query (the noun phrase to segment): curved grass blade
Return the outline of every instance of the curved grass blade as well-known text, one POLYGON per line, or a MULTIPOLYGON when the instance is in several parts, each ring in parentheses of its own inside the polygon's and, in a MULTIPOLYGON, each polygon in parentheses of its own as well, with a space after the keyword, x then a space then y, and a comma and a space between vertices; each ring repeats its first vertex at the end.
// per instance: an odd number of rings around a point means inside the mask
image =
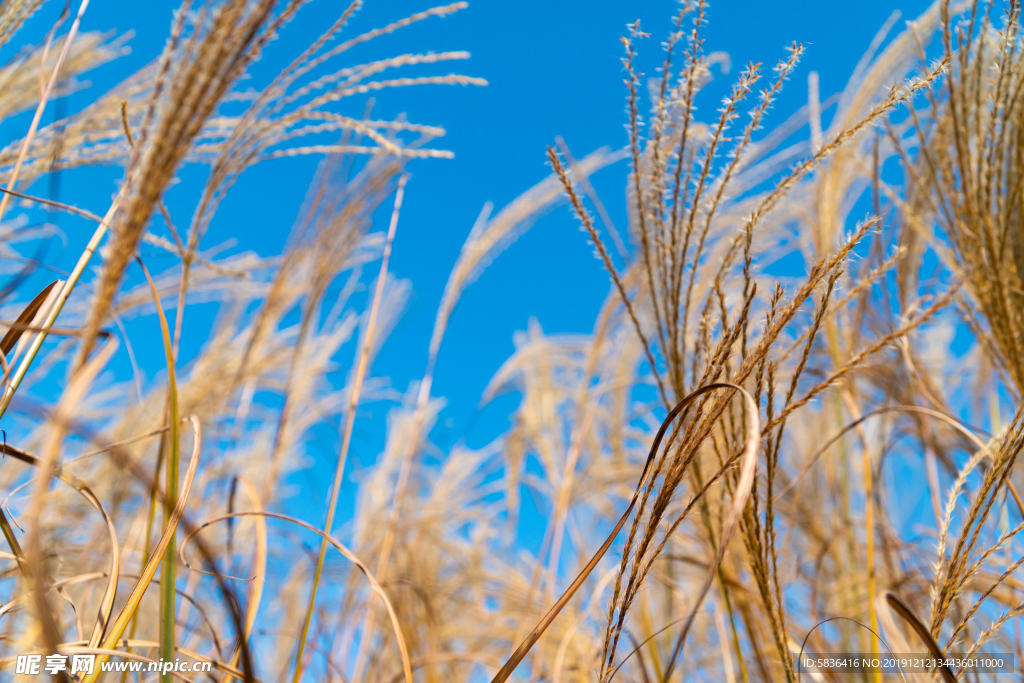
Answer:
MULTIPOLYGON (((96 647, 100 641, 113 609, 119 575, 120 554, 116 530, 113 521, 107 513, 98 497, 85 482, 69 474, 59 467, 52 465, 53 475, 76 490, 101 516, 106 524, 111 543, 111 551, 110 568, 106 574, 108 578, 107 585, 101 600, 94 629, 88 641, 90 647, 96 647)), ((35 467, 42 467, 42 462, 38 457, 3 443, 1 447, 3 453, 35 467)))
MULTIPOLYGON (((897 666, 897 671, 904 682, 906 682, 907 678, 899 659, 896 656, 892 649, 882 636, 869 626, 858 620, 850 617, 842 616, 838 616, 822 620, 814 625, 807 633, 804 638, 797 656, 797 661, 801 661, 807 648, 807 644, 814 631, 826 624, 832 623, 838 621, 845 621, 850 622, 869 632, 875 639, 883 645, 888 653, 894 660, 897 666)), ((797 678, 797 683, 801 683, 804 669, 802 667, 798 669, 797 678)))
MULTIPOLYGON (((241 638, 248 639, 252 631, 263 593, 264 582, 262 578, 266 575, 267 553, 267 538, 266 525, 264 517, 260 516, 255 519, 257 523, 256 534, 256 547, 251 565, 254 569, 253 580, 251 581, 247 595, 245 619, 245 630, 241 638)), ((250 481, 244 476, 240 475, 236 480, 241 482, 256 511, 262 512, 263 508, 257 491, 250 481)), ((236 647, 228 666, 237 670, 238 661, 241 653, 240 647, 236 647)), ((226 672, 220 682, 224 683, 230 673, 226 672)))
MULTIPOLYGON (((729 539, 739 519, 753 484, 760 433, 760 423, 756 403, 747 391, 736 385, 722 382, 711 384, 696 390, 684 398, 668 413, 654 439, 634 494, 626 510, 602 545, 568 588, 506 662, 490 683, 505 683, 530 650, 593 571, 612 544, 634 508, 644 488, 649 484, 648 477, 666 431, 675 418, 695 399, 704 394, 719 389, 732 389, 742 392, 747 402, 750 414, 747 439, 740 478, 729 517, 724 528, 719 550, 706 582, 676 646, 679 650, 696 611, 708 590, 729 539)), ((673 653, 673 662, 677 653, 673 653)))
POLYGON ((355 554, 337 540, 313 526, 299 519, 278 513, 266 511, 241 511, 218 516, 207 521, 188 534, 182 541, 180 548, 180 558, 183 564, 191 570, 210 575, 214 573, 192 567, 185 558, 184 550, 188 542, 205 528, 217 522, 238 517, 249 516, 267 517, 293 523, 316 533, 342 553, 347 559, 358 567, 366 577, 374 593, 378 595, 384 603, 390 618, 399 649, 406 683, 413 683, 410 661, 408 651, 398 618, 390 600, 371 571, 355 554))
POLYGON ((62 281, 56 279, 38 293, 33 300, 26 306, 0 342, 0 349, 7 358, 18 341, 55 286, 62 281))
MULTIPOLYGON (((182 515, 192 486, 194 476, 197 468, 201 442, 201 429, 198 419, 194 416, 189 416, 194 434, 193 450, 183 484, 181 493, 178 498, 170 520, 168 521, 151 557, 118 616, 106 633, 101 647, 109 650, 116 645, 138 607, 174 535, 174 530, 182 515)), ((87 675, 81 683, 95 683, 100 673, 100 664, 98 660, 93 674, 87 675)))
MULTIPOLYGON (((895 613, 908 623, 926 646, 933 657, 940 661, 946 660, 945 654, 928 629, 899 596, 892 592, 888 591, 879 594, 875 601, 879 611, 880 616, 885 615, 884 623, 895 629, 895 620, 891 618, 891 613, 895 613)), ((940 674, 944 683, 956 683, 958 677, 944 664, 936 669, 940 674)))

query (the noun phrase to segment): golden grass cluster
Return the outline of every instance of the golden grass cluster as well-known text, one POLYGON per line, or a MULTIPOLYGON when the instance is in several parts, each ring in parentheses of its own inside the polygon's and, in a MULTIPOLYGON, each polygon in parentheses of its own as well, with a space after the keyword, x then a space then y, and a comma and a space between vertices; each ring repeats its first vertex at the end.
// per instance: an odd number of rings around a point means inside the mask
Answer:
MULTIPOLYGON (((486 83, 460 74, 408 76, 402 68, 465 59, 466 52, 407 54, 360 64, 345 60, 351 47, 465 9, 460 1, 358 33, 356 1, 266 84, 243 80, 282 26, 302 11, 302 0, 187 0, 175 15, 162 56, 81 111, 43 126, 47 104, 80 85, 75 76, 122 54, 124 41, 77 31, 88 2, 70 8, 39 45, 0 67, 0 117, 35 112, 25 136, 0 151, 0 255, 15 268, 3 291, 3 465, 0 678, 12 678, 17 654, 92 653, 102 660, 211 662, 212 674, 163 673, 162 679, 387 683, 423 681, 846 681, 851 675, 796 666, 799 653, 1009 653, 1022 662, 1024 515, 1017 461, 1024 442, 1024 43, 1017 0, 940 0, 900 31, 887 21, 840 93, 821 101, 816 73, 801 75, 802 44, 787 46, 773 68, 753 62, 739 72, 714 116, 701 120, 718 56, 705 47, 706 1, 682 2, 653 78, 640 72, 649 45, 638 21, 623 39, 628 143, 576 159, 560 137, 546 150, 553 173, 496 214, 487 205, 470 231, 439 303, 422 378, 401 394, 372 365, 401 312, 410 286, 389 272, 390 254, 402 244, 401 210, 408 160, 451 156, 432 145, 444 129, 350 112, 376 90, 486 83), (569 206, 611 282, 591 334, 552 337, 532 323, 481 398, 517 394, 509 429, 483 448, 441 447, 429 438, 445 402, 432 393, 436 362, 458 300, 492 259, 560 201, 569 206), (322 158, 283 254, 268 258, 203 249, 203 239, 240 175, 255 164, 298 154, 322 158), (17 248, 50 234, 11 219, 38 206, 83 216, 97 226, 74 268, 39 293, 23 284, 38 265, 17 248), (329 499, 311 519, 285 516, 288 477, 307 467, 311 433, 325 428, 339 433, 329 499), (97 165, 121 166, 124 178, 104 214, 33 196, 35 180, 97 165), (391 405, 376 464, 358 473, 352 517, 337 514, 361 405, 391 405), (625 159, 626 230, 617 230, 588 177, 625 159), (163 196, 187 164, 208 170, 190 217, 171 215, 163 196), (194 358, 178 357, 182 340, 201 334, 187 307, 219 301, 217 320, 194 358), (516 539, 537 516, 519 514, 524 494, 540 512, 544 538, 535 556, 516 539), (160 347, 164 362, 142 383, 133 348, 160 347), (787 120, 769 127, 774 104, 804 95, 808 102, 787 120), (174 266, 151 273, 139 249, 145 243, 173 257, 174 266), (149 337, 130 339, 122 322, 129 315, 149 322, 149 337), (123 354, 137 375, 120 382, 106 368, 123 354), (774 277, 782 257, 804 275, 774 277)), ((993 676, 945 666, 931 673, 864 671, 854 680, 987 680, 993 676)), ((7 44, 42 2, 0 2, 0 45, 7 44)), ((151 674, 107 674, 107 680, 156 680, 151 674)), ((55 673, 60 680, 97 681, 94 674, 55 673)))

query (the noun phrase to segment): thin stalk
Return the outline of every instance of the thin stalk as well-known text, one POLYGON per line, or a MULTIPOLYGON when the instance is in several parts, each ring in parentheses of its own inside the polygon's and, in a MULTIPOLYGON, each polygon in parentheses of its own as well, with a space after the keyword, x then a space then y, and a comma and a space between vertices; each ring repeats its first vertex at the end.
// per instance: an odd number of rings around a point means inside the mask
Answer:
MULTIPOLYGON (((852 506, 849 481, 850 466, 846 438, 839 441, 841 469, 839 476, 841 490, 840 499, 840 512, 842 516, 848 559, 845 565, 849 570, 849 581, 843 581, 845 587, 841 594, 841 601, 848 606, 857 604, 855 587, 857 561, 856 544, 854 536, 851 511, 852 506)), ((826 335, 830 356, 834 365, 839 366, 842 355, 839 348, 838 332, 835 320, 826 321, 826 335)), ((836 423, 840 426, 844 423, 842 397, 838 391, 831 394, 836 423)), ((863 630, 858 632, 858 637, 862 644, 861 649, 865 651, 863 630)), ((845 637, 847 633, 844 629, 844 647, 848 647, 845 637)), ((872 614, 874 609, 873 602, 871 603, 872 614)))
MULTIPOLYGON (((170 540, 165 549, 161 567, 160 592, 160 650, 162 661, 173 661, 175 653, 176 597, 175 587, 176 561, 175 531, 173 527, 178 498, 179 439, 177 394, 174 353, 169 329, 156 286, 142 260, 137 259, 149 284, 153 296, 160 325, 168 370, 168 389, 169 447, 167 451, 165 478, 166 495, 164 499, 164 523, 169 532, 170 540)), ((163 683, 170 683, 173 679, 171 672, 163 672, 162 677, 163 683)))
MULTIPOLYGON (((876 586, 874 548, 874 534, 872 470, 869 450, 864 447, 863 464, 865 508, 866 560, 867 564, 868 592, 869 596, 874 596, 876 586)), ((873 631, 878 631, 878 623, 874 600, 869 600, 869 623, 873 631)), ((871 638, 871 649, 873 657, 877 658, 879 651, 878 638, 871 638)), ((872 668, 872 678, 875 683, 881 683, 881 674, 879 669, 872 668)))
POLYGON ((118 208, 124 192, 123 188, 121 193, 117 196, 90 240, 60 291, 54 304, 45 318, 18 367, 13 374, 0 402, 0 419, 5 414, 15 393, 28 370, 67 299, 80 278, 106 232, 112 219, 118 208))
MULTIPOLYGON (((116 647, 129 623, 135 614, 153 578, 160 562, 156 556, 164 556, 165 550, 170 546, 171 530, 181 518, 190 493, 198 463, 198 456, 201 449, 201 432, 199 420, 194 415, 188 417, 191 423, 194 437, 191 457, 180 495, 171 519, 165 528, 151 558, 137 581, 120 612, 107 631, 101 646, 103 650, 112 650, 116 647)), ((102 671, 101 663, 109 657, 109 652, 97 658, 93 671, 82 679, 82 683, 96 683, 102 671)), ((123 657, 124 653, 120 651, 116 654, 123 657)))
MULTIPOLYGON (((163 464, 165 448, 167 443, 166 439, 161 439, 158 451, 158 456, 153 478, 153 484, 151 491, 142 558, 139 572, 141 576, 150 558, 150 548, 151 538, 157 504, 160 475, 160 470, 163 464)), ((137 615, 133 615, 129 631, 128 640, 134 640, 138 623, 137 615)), ((127 669, 122 677, 122 683, 127 683, 128 677, 127 669)))
POLYGON ((745 683, 749 683, 749 678, 743 655, 741 644, 728 590, 720 566, 717 573, 721 592, 729 620, 730 630, 737 656, 743 681, 745 683))
MULTIPOLYGON (((869 597, 875 595, 876 585, 874 550, 873 480, 870 453, 862 426, 857 426, 862 446, 862 474, 864 478, 865 512, 865 527, 867 586, 869 597)), ((843 396, 846 400, 848 409, 855 420, 859 420, 862 416, 850 391, 844 389, 843 396)), ((869 624, 873 632, 878 632, 878 623, 874 600, 869 598, 869 624)), ((871 638, 871 652, 874 659, 879 657, 879 644, 877 638, 871 638)), ((871 680, 875 683, 881 683, 881 671, 874 667, 871 672, 871 680)))
POLYGON ((22 572, 28 579, 28 567, 21 547, 5 514, 0 510, 0 528, 11 549, 22 572))
POLYGON ((409 176, 405 173, 399 179, 393 211, 383 252, 381 266, 373 301, 371 306, 349 402, 341 448, 333 482, 331 499, 326 516, 316 570, 299 640, 293 683, 298 683, 302 673, 304 651, 314 608, 317 591, 322 575, 326 552, 328 547, 327 537, 331 532, 354 426, 355 414, 365 375, 368 365, 374 330, 386 280, 388 265, 404 193, 404 188, 409 176))

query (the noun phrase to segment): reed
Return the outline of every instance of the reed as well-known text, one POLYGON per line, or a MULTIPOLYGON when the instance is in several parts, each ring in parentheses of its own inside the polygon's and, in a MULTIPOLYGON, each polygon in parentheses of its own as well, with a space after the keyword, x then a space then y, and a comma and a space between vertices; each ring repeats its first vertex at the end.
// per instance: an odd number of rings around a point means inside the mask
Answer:
MULTIPOLYGON (((99 662, 172 660, 211 664, 210 673, 161 672, 162 680, 414 682, 451 681, 879 681, 882 671, 802 670, 798 656, 845 652, 1012 653, 1019 663, 1024 517, 1018 457, 1024 447, 1024 236, 1024 46, 1016 0, 938 0, 900 32, 886 22, 840 93, 824 98, 799 42, 740 69, 707 119, 714 57, 705 32, 717 8, 701 0, 682 2, 657 56, 638 20, 622 37, 626 136, 578 159, 560 137, 546 149, 551 173, 499 211, 488 203, 470 228, 437 308, 421 379, 401 388, 375 372, 374 359, 401 316, 411 285, 393 274, 389 257, 404 248, 398 221, 410 167, 442 163, 444 128, 376 116, 366 99, 383 89, 487 84, 479 77, 431 72, 470 55, 458 50, 350 60, 353 48, 465 9, 466 3, 443 5, 367 30, 353 1, 263 82, 252 71, 284 24, 303 17, 301 0, 206 0, 177 10, 161 57, 62 120, 44 125, 41 112, 85 72, 124 53, 124 40, 77 31, 88 2, 0 70, 0 117, 35 112, 24 136, 0 150, 0 218, 46 208, 93 222, 95 231, 73 269, 39 292, 26 284, 37 264, 15 248, 45 235, 0 225, 1 255, 19 270, 0 290, 3 447, 0 572, 0 665, 8 676, 20 654, 95 654, 99 662), (610 282, 603 304, 587 334, 550 335, 532 321, 480 399, 515 394, 508 430, 480 449, 434 443, 445 400, 434 391, 439 355, 462 295, 504 249, 556 206, 566 206, 610 282), (274 256, 218 253, 204 239, 247 169, 299 154, 321 159, 285 246, 274 256), (339 449, 326 507, 307 520, 288 514, 289 477, 306 469, 316 435, 337 430, 339 449), (89 173, 102 164, 125 169, 116 194, 104 213, 39 197, 34 183, 57 172, 89 173), (348 453, 369 403, 389 409, 375 463, 353 475, 348 453), (173 215, 163 195, 193 166, 207 172, 187 215, 173 215), (535 516, 519 514, 528 495, 545 529, 536 555, 515 540, 535 516), (590 176, 622 171, 625 206, 598 196, 590 176), (163 349, 160 365, 140 368, 133 349, 148 343, 163 349), (786 121, 773 122, 776 104, 804 99, 808 102, 786 121), (194 306, 218 303, 213 329, 203 330, 194 306), (358 483, 350 518, 338 512, 346 481, 358 483), (127 317, 143 319, 144 339, 126 334, 127 317), (806 265, 776 276, 783 257, 806 265), (123 355, 134 376, 114 371, 123 355)), ((0 46, 10 41, 41 2, 0 2, 0 46)), ((905 680, 999 680, 947 666, 905 680)), ((57 677, 94 683, 97 671, 57 677)))

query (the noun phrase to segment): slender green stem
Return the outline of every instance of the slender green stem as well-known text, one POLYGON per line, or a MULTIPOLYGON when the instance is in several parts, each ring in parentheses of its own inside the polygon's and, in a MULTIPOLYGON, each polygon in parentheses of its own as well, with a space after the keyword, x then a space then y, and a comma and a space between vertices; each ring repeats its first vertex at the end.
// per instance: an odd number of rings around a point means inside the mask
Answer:
MULTIPOLYGON (((158 452, 158 457, 153 478, 153 484, 150 496, 149 511, 146 530, 144 538, 144 545, 139 575, 143 573, 150 558, 150 545, 157 504, 160 474, 160 470, 163 464, 166 439, 161 439, 158 452)), ((138 623, 136 614, 131 621, 128 638, 129 642, 134 639, 138 623)), ((127 669, 122 677, 122 683, 127 683, 128 677, 127 669)))
MULTIPOLYGON (((137 259, 148 281, 155 304, 163 339, 168 371, 168 395, 169 447, 167 451, 165 478, 167 495, 164 499, 164 527, 171 525, 178 499, 179 436, 177 392, 174 353, 169 329, 156 286, 141 259, 137 259)), ((165 549, 161 569, 160 592, 160 646, 161 658, 165 661, 173 661, 175 650, 176 602, 175 580, 176 576, 176 547, 174 530, 170 528, 170 541, 165 549)), ((163 683, 171 683, 173 676, 169 671, 162 674, 163 683)))

